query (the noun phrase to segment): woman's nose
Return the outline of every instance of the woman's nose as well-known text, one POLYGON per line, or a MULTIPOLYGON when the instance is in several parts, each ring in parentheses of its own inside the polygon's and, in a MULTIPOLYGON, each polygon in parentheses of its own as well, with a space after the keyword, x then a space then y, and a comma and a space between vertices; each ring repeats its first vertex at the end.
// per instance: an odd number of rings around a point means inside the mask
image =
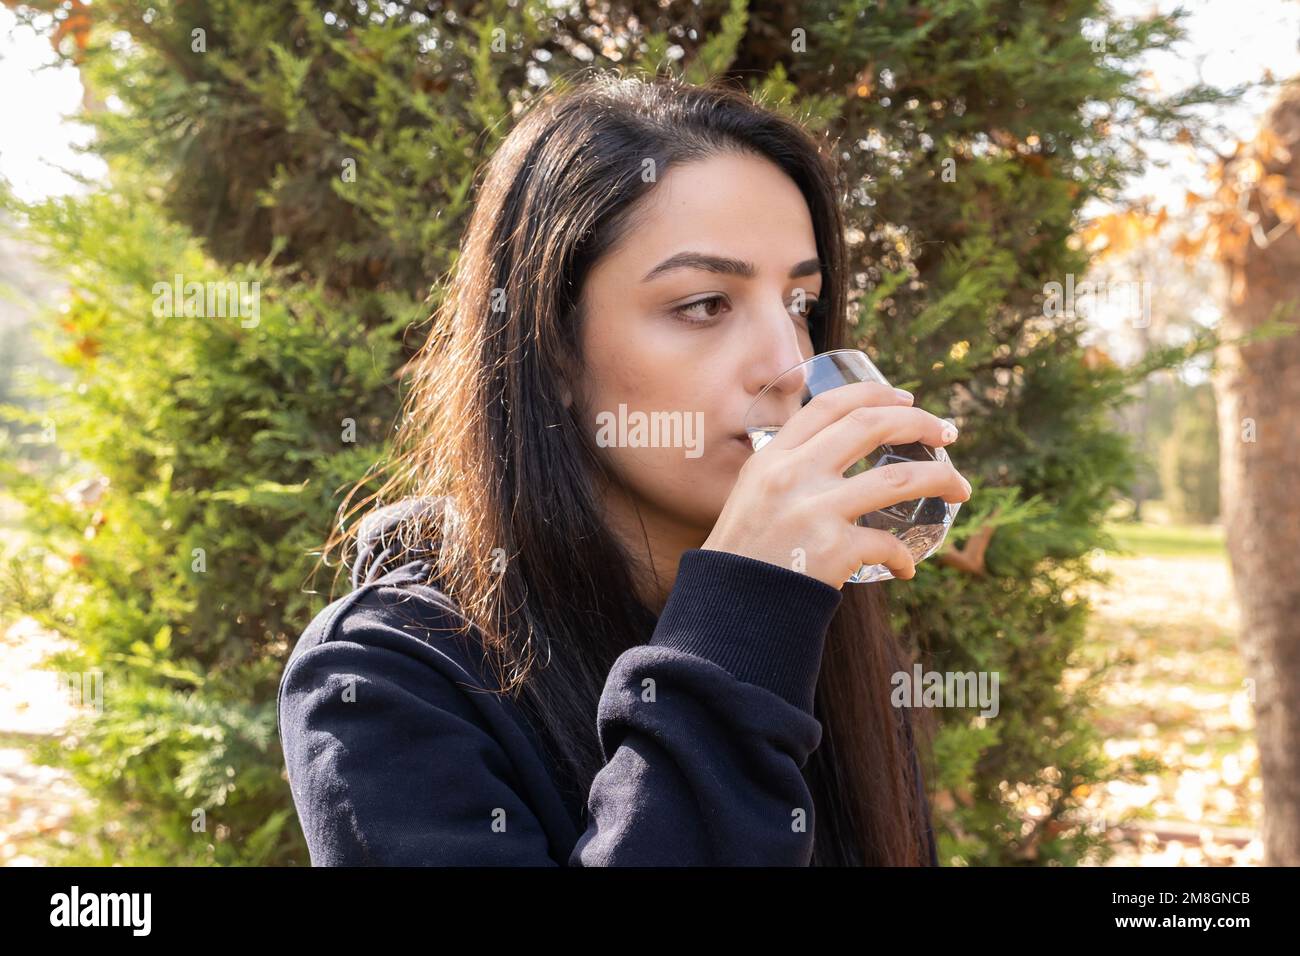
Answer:
POLYGON ((754 347, 751 351, 750 374, 753 378, 746 383, 755 397, 771 383, 774 404, 786 404, 782 399, 789 395, 801 395, 806 380, 806 369, 794 367, 808 359, 800 330, 783 304, 764 316, 761 333, 755 336, 754 347))

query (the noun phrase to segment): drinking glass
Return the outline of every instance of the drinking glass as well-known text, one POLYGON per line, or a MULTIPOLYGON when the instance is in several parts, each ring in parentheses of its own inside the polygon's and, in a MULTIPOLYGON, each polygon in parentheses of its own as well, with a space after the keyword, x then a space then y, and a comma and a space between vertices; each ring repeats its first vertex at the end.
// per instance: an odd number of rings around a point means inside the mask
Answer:
MULTIPOLYGON (((763 389, 746 412, 744 426, 755 452, 761 451, 791 416, 819 393, 854 382, 871 381, 891 385, 865 353, 854 349, 838 349, 819 354, 785 371, 763 389)), ((903 501, 859 517, 857 523, 862 526, 888 531, 904 542, 916 563, 933 554, 940 547, 960 508, 960 502, 949 503, 938 497, 924 497, 903 501)), ((933 447, 920 442, 881 445, 844 471, 846 478, 894 462, 938 460, 949 463, 950 459, 943 447, 933 447)), ((861 565, 846 583, 868 583, 892 579, 894 575, 885 564, 861 565)))

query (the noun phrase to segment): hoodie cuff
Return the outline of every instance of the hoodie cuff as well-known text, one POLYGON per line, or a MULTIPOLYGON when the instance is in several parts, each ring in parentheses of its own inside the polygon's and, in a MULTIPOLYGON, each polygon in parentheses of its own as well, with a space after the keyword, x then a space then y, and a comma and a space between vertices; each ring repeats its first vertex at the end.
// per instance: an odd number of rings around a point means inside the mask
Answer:
POLYGON ((766 688, 811 715, 826 633, 843 597, 841 590, 803 573, 732 552, 689 548, 680 559, 676 580, 648 644, 674 648, 713 662, 741 680, 766 688))

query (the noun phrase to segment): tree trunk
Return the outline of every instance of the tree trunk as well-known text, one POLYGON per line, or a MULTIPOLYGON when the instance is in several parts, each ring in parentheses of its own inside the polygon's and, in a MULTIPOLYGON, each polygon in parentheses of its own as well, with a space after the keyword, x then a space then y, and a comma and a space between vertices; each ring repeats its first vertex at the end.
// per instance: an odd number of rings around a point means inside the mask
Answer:
MULTIPOLYGON (((1246 692, 1253 692, 1263 789, 1265 865, 1300 866, 1300 358, 1300 335, 1291 334, 1241 347, 1221 346, 1215 383, 1218 398, 1221 458, 1222 513, 1242 623, 1240 644, 1247 670, 1246 692)), ((1279 219, 1257 189, 1251 192, 1250 210, 1260 217, 1256 236, 1231 256, 1232 290, 1223 323, 1224 338, 1233 338, 1278 317, 1294 323, 1300 309, 1275 315, 1275 309, 1300 299, 1300 241, 1295 228, 1279 227, 1279 219)), ((1300 195, 1300 95, 1293 90, 1277 102, 1265 118, 1265 143, 1269 133, 1288 150, 1248 150, 1227 165, 1226 182, 1255 157, 1264 165, 1260 179, 1273 174, 1285 177, 1287 194, 1300 195)))

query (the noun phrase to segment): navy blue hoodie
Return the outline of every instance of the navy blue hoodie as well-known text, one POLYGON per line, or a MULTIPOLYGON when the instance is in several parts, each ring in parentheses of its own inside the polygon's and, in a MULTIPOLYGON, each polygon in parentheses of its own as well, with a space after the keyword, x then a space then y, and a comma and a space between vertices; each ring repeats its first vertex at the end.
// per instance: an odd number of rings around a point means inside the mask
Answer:
MULTIPOLYGON (((587 794, 587 822, 555 782, 554 768, 520 709, 509 698, 480 689, 497 687, 475 639, 452 633, 461 616, 447 596, 429 582, 430 564, 418 556, 394 568, 395 539, 385 534, 414 502, 399 502, 368 517, 352 569, 353 590, 320 610, 295 645, 281 679, 278 702, 279 729, 292 793, 313 865, 685 866, 690 865, 807 866, 814 850, 813 798, 801 771, 822 736, 812 703, 827 629, 842 599, 840 590, 803 573, 728 552, 694 549, 683 553, 674 585, 647 641, 622 652, 609 672, 598 708, 596 732, 606 761, 587 794)), ((938 865, 932 829, 926 847, 930 865, 938 865)), ((923 788, 916 797, 930 820, 923 788)))

